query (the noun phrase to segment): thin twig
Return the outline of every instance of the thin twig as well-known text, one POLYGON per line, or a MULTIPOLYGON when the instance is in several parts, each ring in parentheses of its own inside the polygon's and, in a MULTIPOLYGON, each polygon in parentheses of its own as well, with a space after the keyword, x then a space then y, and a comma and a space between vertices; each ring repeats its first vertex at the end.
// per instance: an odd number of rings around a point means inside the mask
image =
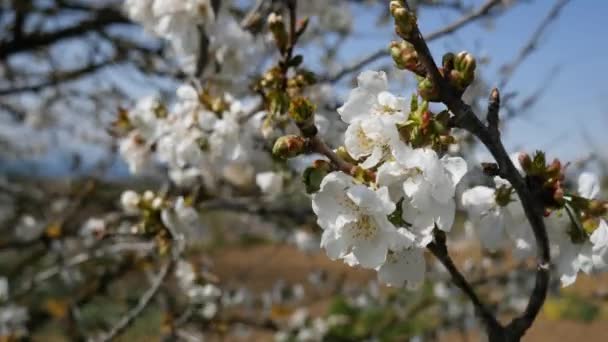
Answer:
MULTIPOLYGON (((461 17, 455 21, 425 36, 426 41, 431 41, 440 38, 453 32, 472 22, 488 15, 494 7, 499 4, 502 0, 488 0, 477 9, 461 17)), ((322 81, 334 83, 340 80, 347 75, 360 69, 371 63, 372 63, 381 58, 389 56, 387 48, 382 48, 357 62, 344 68, 333 75, 321 79, 322 81)))
POLYGON ((502 66, 501 71, 504 75, 499 85, 501 89, 505 88, 515 71, 523 62, 523 61, 535 51, 542 36, 552 22, 557 19, 561 11, 570 0, 560 0, 554 5, 541 22, 528 41, 519 52, 517 56, 513 61, 502 66))
POLYGON ((163 265, 157 276, 153 281, 150 287, 140 298, 138 304, 134 307, 117 322, 110 330, 95 341, 104 342, 110 341, 115 338, 127 329, 144 310, 159 291, 162 285, 167 278, 174 265, 175 260, 172 258, 163 265))

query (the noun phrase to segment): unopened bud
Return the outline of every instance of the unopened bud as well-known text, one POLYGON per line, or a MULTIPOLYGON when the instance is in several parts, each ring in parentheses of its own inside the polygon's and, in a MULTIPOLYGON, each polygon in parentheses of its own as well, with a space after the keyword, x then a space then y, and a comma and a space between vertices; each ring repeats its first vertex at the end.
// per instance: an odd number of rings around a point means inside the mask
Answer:
POLYGON ((332 169, 330 163, 325 160, 316 160, 311 167, 309 167, 304 171, 303 176, 303 181, 305 185, 306 191, 309 194, 316 192, 320 189, 320 186, 323 179, 332 169))
POLYGON ((558 159, 554 159, 552 163, 547 167, 546 172, 551 176, 555 176, 559 177, 560 174, 562 170, 562 166, 560 161, 558 159))
POLYGON ((302 97, 298 97, 291 100, 289 107, 289 115, 294 121, 300 129, 305 137, 314 137, 317 133, 317 129, 314 123, 314 115, 316 108, 308 99, 302 97))
POLYGON ((268 18, 268 22, 269 28, 272 33, 276 43, 280 51, 285 51, 288 43, 288 37, 284 22, 282 16, 275 13, 271 13, 268 18))
POLYGON ((465 51, 463 51, 456 55, 454 59, 454 68, 462 72, 467 75, 473 75, 476 68, 476 61, 473 55, 465 51))
POLYGON ((405 41, 399 42, 394 41, 390 44, 389 49, 390 53, 397 67, 397 68, 411 71, 419 75, 423 76, 426 74, 423 66, 418 59, 418 55, 413 46, 409 43, 405 41))
POLYGON ((418 92, 421 97, 425 100, 431 102, 438 102, 440 99, 440 94, 439 87, 434 84, 429 78, 424 78, 419 81, 418 86, 418 92))
POLYGON ((305 152, 307 146, 306 139, 302 137, 295 135, 288 135, 280 137, 276 140, 272 150, 273 156, 283 159, 287 159, 295 157, 305 152))
POLYGON ((296 97, 291 100, 289 107, 289 114, 292 119, 298 124, 308 122, 313 120, 316 107, 308 99, 301 97, 296 97))
POLYGON ((518 157, 518 160, 523 170, 527 172, 531 168, 532 164, 532 160, 529 154, 525 153, 520 153, 518 157))
POLYGON ((394 17, 395 21, 395 29, 397 34, 406 40, 410 39, 415 31, 417 18, 413 13, 403 6, 403 4, 399 1, 394 0, 390 2, 390 14, 394 17))

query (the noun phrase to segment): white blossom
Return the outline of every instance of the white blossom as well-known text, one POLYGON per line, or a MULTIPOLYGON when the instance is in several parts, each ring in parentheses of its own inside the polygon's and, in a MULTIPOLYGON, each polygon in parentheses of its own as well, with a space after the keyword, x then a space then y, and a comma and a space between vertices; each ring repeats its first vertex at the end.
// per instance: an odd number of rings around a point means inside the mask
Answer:
POLYGON ((450 231, 454 221, 455 211, 455 202, 454 198, 456 186, 467 172, 467 164, 462 158, 445 156, 440 159, 435 151, 428 149, 420 149, 415 153, 419 165, 418 172, 403 183, 403 189, 407 199, 403 203, 403 219, 413 225, 419 235, 424 236, 427 242, 432 230, 435 226, 444 231, 450 231))
POLYGON ((388 221, 387 216, 395 210, 395 204, 390 201, 387 188, 373 190, 363 185, 356 184, 353 178, 341 172, 332 172, 323 179, 319 192, 313 195, 313 209, 318 218, 318 223, 324 230, 321 241, 321 245, 332 259, 342 258, 351 252, 361 266, 368 268, 374 268, 381 265, 385 260, 388 249, 396 234, 396 228, 388 221))
POLYGON ((121 194, 120 202, 122 207, 125 212, 133 214, 139 212, 139 204, 141 200, 141 196, 134 191, 128 190, 121 194))
POLYGON ((416 288, 421 285, 424 280, 426 268, 424 256, 424 249, 415 243, 415 235, 403 228, 398 229, 399 235, 391 247, 386 260, 378 269, 378 277, 381 282, 391 286, 399 287, 406 286, 409 288, 416 288))
MULTIPOLYGON (((477 186, 465 191, 462 195, 462 203, 464 208, 468 211, 469 217, 476 229, 482 245, 493 252, 505 246, 509 240, 514 246, 514 256, 520 259, 531 255, 535 248, 534 239, 532 229, 529 225, 522 206, 517 197, 514 193, 510 195, 506 204, 501 204, 497 203, 497 196, 496 189, 483 186, 477 186)), ((510 187, 509 183, 497 177, 495 180, 497 189, 502 186, 510 187)))

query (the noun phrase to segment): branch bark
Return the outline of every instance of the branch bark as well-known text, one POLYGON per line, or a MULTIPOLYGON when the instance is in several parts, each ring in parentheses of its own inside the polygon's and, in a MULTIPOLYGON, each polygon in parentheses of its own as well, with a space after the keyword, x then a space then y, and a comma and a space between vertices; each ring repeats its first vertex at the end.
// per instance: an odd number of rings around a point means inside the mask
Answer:
POLYGON ((503 145, 496 130, 492 129, 481 122, 473 111, 451 88, 441 75, 425 40, 416 25, 410 42, 414 47, 432 82, 438 87, 441 100, 454 115, 453 120, 454 126, 467 130, 479 139, 492 154, 498 165, 500 175, 509 181, 519 196, 527 218, 533 230, 537 247, 537 267, 535 287, 531 295, 525 311, 508 324, 504 329, 501 325, 497 327, 484 321, 491 341, 519 341, 526 331, 532 324, 544 302, 547 294, 549 281, 550 249, 546 229, 543 218, 543 207, 538 195, 538 189, 531 188, 515 167, 503 145))

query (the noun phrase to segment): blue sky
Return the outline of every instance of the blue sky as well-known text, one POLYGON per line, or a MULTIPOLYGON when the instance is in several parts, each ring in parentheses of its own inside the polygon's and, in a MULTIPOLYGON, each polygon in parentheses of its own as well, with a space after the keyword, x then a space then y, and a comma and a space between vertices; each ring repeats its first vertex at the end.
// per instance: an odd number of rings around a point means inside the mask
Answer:
MULTIPOLYGON (((571 0, 541 39, 537 51, 527 59, 514 75, 506 89, 500 89, 503 94, 516 90, 524 97, 537 89, 556 67, 560 68, 559 73, 553 77, 541 100, 522 116, 509 121, 503 132, 505 143, 509 151, 544 149, 552 157, 559 157, 566 161, 576 161, 586 155, 588 141, 583 138, 583 134, 588 134, 601 155, 608 159, 608 152, 603 149, 608 139, 604 132, 608 126, 608 88, 603 84, 608 77, 608 52, 604 26, 608 13, 608 1, 588 0, 571 0)), ((486 55, 492 58, 489 63, 479 66, 479 70, 492 85, 496 85, 499 66, 513 59, 556 1, 552 0, 535 0, 514 7, 488 25, 488 21, 480 21, 470 24, 456 33, 433 42, 430 47, 438 60, 444 52, 467 50, 478 56, 486 55)), ((386 47, 395 37, 392 31, 392 25, 376 26, 377 12, 370 12, 367 6, 354 10, 354 33, 339 53, 347 64, 357 58, 386 47)), ((419 23, 423 32, 431 32, 459 18, 460 14, 449 10, 421 12, 419 23)), ((70 157, 54 155, 44 157, 38 162, 31 165, 41 167, 47 175, 62 175, 65 171, 70 157)), ((86 154, 94 160, 99 151, 89 149, 86 154)), ((390 64, 389 57, 369 68, 390 64)), ((477 7, 486 0, 472 0, 467 2, 477 7)), ((411 90, 392 89, 408 97, 411 90)), ((340 93, 345 96, 346 88, 340 93)))
MULTIPOLYGON (((525 61, 513 76, 506 89, 501 89, 502 94, 516 90, 524 97, 537 89, 556 67, 560 67, 559 73, 553 77, 540 101, 524 115, 510 121, 503 134, 507 147, 512 151, 523 147, 527 150, 544 149, 551 155, 574 161, 584 156, 586 140, 581 137, 585 131, 600 149, 601 153, 608 158, 608 152, 602 149, 608 139, 604 133, 608 126, 608 87, 604 86, 608 75, 608 50, 605 25, 608 17, 608 2, 593 0, 572 0, 562 11, 559 18, 553 22, 540 41, 537 51, 525 61)), ((480 70, 492 85, 496 85, 499 66, 513 59, 554 4, 554 0, 537 0, 515 6, 506 13, 492 22, 491 29, 487 29, 487 22, 479 22, 468 25, 454 35, 436 41, 430 46, 437 59, 449 49, 454 51, 467 50, 477 54, 486 54, 492 58, 489 64, 480 66, 480 70)), ((356 38, 344 49, 353 51, 357 55, 363 55, 388 44, 392 36, 390 26, 374 27, 374 18, 362 10, 356 13, 355 24, 356 38)), ((423 32, 431 32, 458 18, 459 14, 448 10, 421 12, 419 23, 423 32)), ((477 6, 485 1, 468 1, 477 6)))

